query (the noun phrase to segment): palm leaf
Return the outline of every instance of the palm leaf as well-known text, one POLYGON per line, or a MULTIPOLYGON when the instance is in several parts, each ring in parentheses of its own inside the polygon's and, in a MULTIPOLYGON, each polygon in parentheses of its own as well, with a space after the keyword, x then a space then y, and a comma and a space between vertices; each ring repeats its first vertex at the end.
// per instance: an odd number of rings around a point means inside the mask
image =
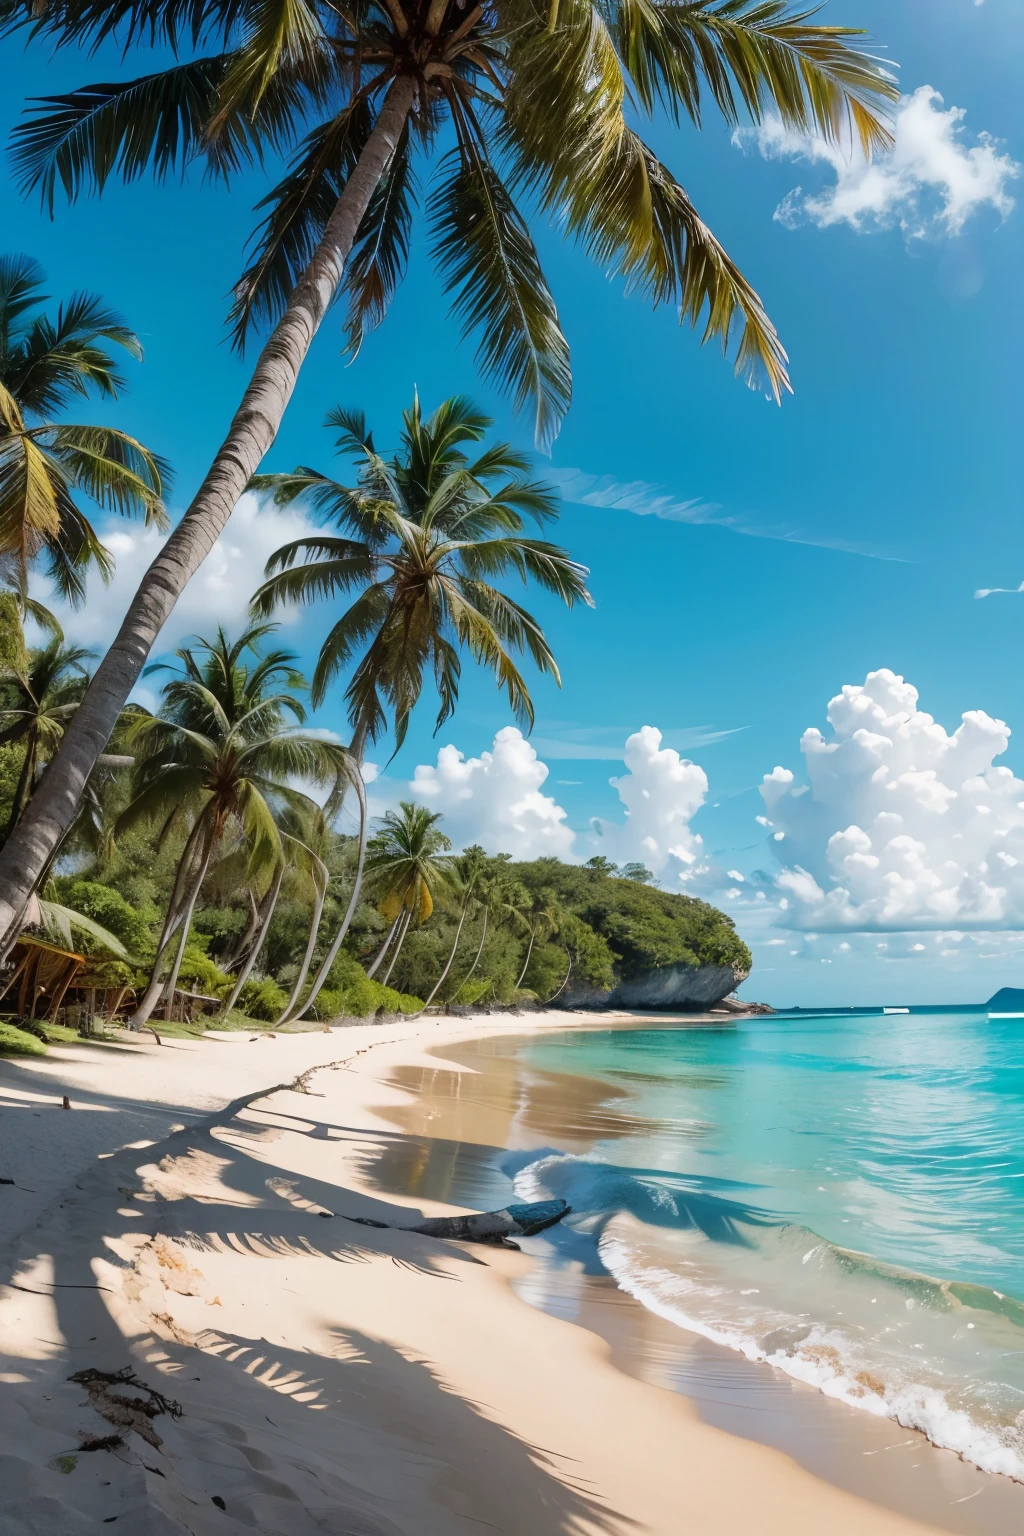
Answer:
POLYGON ((407 124, 389 165, 378 185, 362 222, 346 268, 345 287, 349 301, 347 324, 351 352, 357 353, 367 330, 375 328, 382 320, 406 271, 415 200, 415 183, 409 150, 409 129, 407 124))
POLYGON ((528 229, 498 173, 471 148, 449 157, 450 171, 431 198, 433 250, 449 291, 454 293, 453 312, 461 319, 463 335, 481 331, 477 356, 485 372, 510 391, 517 410, 533 402, 535 441, 546 450, 555 436, 572 397, 568 347, 528 229))
POLYGON ((256 207, 268 210, 253 240, 253 257, 236 285, 230 320, 235 345, 240 348, 253 327, 277 321, 300 275, 305 270, 324 232, 326 225, 371 130, 369 107, 362 97, 305 138, 287 175, 256 207))

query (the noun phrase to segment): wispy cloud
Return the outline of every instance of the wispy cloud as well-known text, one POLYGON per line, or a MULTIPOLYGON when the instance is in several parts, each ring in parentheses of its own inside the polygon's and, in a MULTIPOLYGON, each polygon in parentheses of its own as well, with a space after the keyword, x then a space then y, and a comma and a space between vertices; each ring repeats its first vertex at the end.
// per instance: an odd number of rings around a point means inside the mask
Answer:
POLYGON ((1024 581, 1016 588, 1003 588, 977 589, 974 594, 975 599, 982 599, 992 595, 1001 594, 1006 594, 1015 595, 1020 593, 1024 593, 1024 581))
POLYGON ((673 495, 663 486, 643 481, 621 482, 608 475, 596 475, 577 468, 551 468, 545 476, 559 491, 564 501, 695 525, 714 526, 739 535, 827 549, 873 559, 907 563, 903 557, 843 540, 813 536, 789 526, 760 524, 745 518, 725 513, 719 505, 699 498, 681 499, 673 495))
MULTIPOLYGON (((532 746, 544 757, 554 760, 591 760, 622 761, 625 757, 625 742, 634 727, 622 726, 575 727, 542 724, 540 733, 530 738, 532 746)), ((661 734, 664 746, 680 751, 707 746, 747 729, 746 726, 723 729, 708 725, 665 729, 661 734)))

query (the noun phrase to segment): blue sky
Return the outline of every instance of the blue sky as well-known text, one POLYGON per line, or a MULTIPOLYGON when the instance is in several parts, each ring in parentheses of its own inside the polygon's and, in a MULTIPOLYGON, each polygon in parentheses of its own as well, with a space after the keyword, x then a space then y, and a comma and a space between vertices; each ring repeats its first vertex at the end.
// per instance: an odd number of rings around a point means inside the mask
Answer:
MULTIPOLYGON (((738 146, 712 117, 702 133, 657 124, 653 139, 719 237, 763 296, 790 354, 795 393, 780 410, 733 378, 731 368, 665 311, 652 313, 547 229, 537 233, 573 356, 575 403, 547 467, 571 493, 642 506, 660 496, 697 506, 664 518, 617 506, 565 504, 558 535, 591 569, 595 611, 567 614, 537 600, 563 673, 564 689, 538 683, 536 751, 551 771, 543 782, 518 747, 521 781, 482 772, 468 787, 467 832, 529 825, 512 851, 637 852, 614 777, 626 736, 649 724, 706 773, 706 796, 664 763, 689 864, 662 848, 659 874, 671 888, 703 890, 729 907, 754 945, 758 972, 746 989, 773 1002, 958 1001, 1024 979, 1024 903, 1009 886, 992 909, 969 894, 992 849, 971 844, 955 898, 938 905, 847 903, 842 930, 807 938, 818 898, 804 895, 799 937, 789 938, 797 899, 762 881, 760 899, 749 885, 753 870, 779 874, 757 785, 778 764, 803 777, 802 732, 826 725, 827 701, 874 670, 889 669, 917 687, 921 706, 951 733, 968 710, 1024 728, 1020 648, 1024 594, 974 598, 975 590, 1024 582, 1019 483, 1022 215, 1014 162, 1024 161, 1019 85, 1024 39, 1015 0, 906 0, 897 8, 862 0, 828 6, 828 19, 865 25, 895 63, 905 93, 930 85, 944 100, 918 101, 930 148, 886 183, 883 217, 840 218, 859 191, 824 161, 738 146), (942 221, 944 167, 979 199, 942 221), (564 818, 538 802, 498 814, 485 797, 515 792, 556 801, 564 818), (940 113, 954 106, 965 114, 944 141, 940 113), (593 841, 592 818, 606 819, 604 841, 593 841)), ((174 509, 182 509, 216 446, 247 374, 223 340, 224 297, 238 273, 263 178, 253 174, 226 190, 205 184, 118 187, 49 218, 20 198, 6 169, 0 177, 2 245, 40 258, 56 295, 87 286, 118 304, 147 346, 116 419, 175 463, 174 509)), ((361 405, 386 443, 415 384, 427 406, 458 390, 474 394, 514 440, 529 447, 528 429, 477 376, 471 347, 461 344, 421 249, 387 320, 346 368, 338 323, 324 326, 268 466, 330 462, 322 415, 335 402, 361 405)), ((426 708, 376 793, 397 796, 422 764, 419 782, 440 806, 457 805, 455 782, 434 769, 441 744, 478 758, 510 719, 490 680, 467 672, 459 712, 435 742, 426 708)), ((5 130, 18 119, 19 98, 142 71, 114 56, 49 58, 3 43, 5 130)), ((241 525, 220 586, 198 595, 186 612, 209 624, 238 610, 231 583, 252 572, 258 518, 241 525)), ((802 854, 824 893, 838 880, 824 843, 868 812, 862 798, 833 804, 802 854)), ((925 845, 925 876, 937 890, 930 825, 910 809, 907 832, 925 845)), ((319 629, 315 616, 289 628, 290 640, 311 658, 319 629)), ((113 605, 99 602, 87 638, 101 644, 113 605)), ((1017 739, 994 760, 1024 773, 1017 739)), ((319 723, 343 732, 337 704, 324 709, 319 723)), ((1020 836, 1012 812, 1000 835, 1020 836)))

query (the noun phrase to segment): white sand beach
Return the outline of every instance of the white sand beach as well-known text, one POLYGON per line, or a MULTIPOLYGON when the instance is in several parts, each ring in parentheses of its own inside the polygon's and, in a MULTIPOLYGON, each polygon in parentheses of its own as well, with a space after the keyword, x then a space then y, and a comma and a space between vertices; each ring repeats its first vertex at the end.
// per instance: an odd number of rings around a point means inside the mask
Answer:
POLYGON ((480 1529, 522 1536, 611 1533, 796 1536, 921 1536, 935 1528, 838 1489, 781 1453, 704 1424, 690 1401, 616 1370, 607 1345, 588 1330, 530 1308, 510 1287, 532 1264, 528 1255, 354 1224, 352 1216, 401 1225, 451 1207, 383 1199, 360 1179, 358 1152, 366 1137, 397 1136, 391 1116, 409 1095, 387 1081, 401 1066, 439 1067, 438 1051, 487 1033, 565 1027, 587 1020, 559 1014, 403 1022, 288 1036, 53 1048, 46 1060, 0 1061, 0 1177, 0 1220, 5 1252, 0 1293, 0 1475, 5 1536, 78 1536, 108 1523, 130 1536, 262 1532, 293 1536, 440 1536, 480 1529))

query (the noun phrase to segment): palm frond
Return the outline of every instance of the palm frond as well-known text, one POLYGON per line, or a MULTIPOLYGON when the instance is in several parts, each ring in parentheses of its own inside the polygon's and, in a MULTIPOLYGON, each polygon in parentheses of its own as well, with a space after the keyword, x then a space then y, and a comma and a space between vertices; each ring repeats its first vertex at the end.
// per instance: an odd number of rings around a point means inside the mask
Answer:
POLYGON ((530 233, 501 177, 477 152, 469 149, 449 157, 448 172, 431 198, 433 251, 449 291, 454 293, 453 312, 460 318, 464 336, 479 330, 481 335, 477 356, 485 372, 510 392, 517 410, 532 402, 534 410, 534 433, 537 445, 546 449, 555 436, 572 397, 568 347, 530 233))
POLYGON ((128 434, 112 428, 64 425, 46 430, 55 454, 79 486, 100 505, 125 517, 142 516, 147 524, 164 531, 170 524, 161 498, 170 481, 170 467, 166 460, 150 451, 128 434))
POLYGON ((371 116, 365 100, 361 98, 325 124, 314 129, 301 144, 288 175, 256 206, 267 211, 254 237, 252 258, 235 287, 234 301, 229 318, 235 345, 241 349, 252 328, 277 321, 297 280, 309 262, 371 129, 371 116))
POLYGON ((346 267, 345 288, 349 303, 346 323, 351 353, 357 354, 367 330, 375 328, 384 317, 407 266, 415 200, 415 182, 409 145, 409 129, 407 125, 389 165, 381 178, 362 222, 346 267))

